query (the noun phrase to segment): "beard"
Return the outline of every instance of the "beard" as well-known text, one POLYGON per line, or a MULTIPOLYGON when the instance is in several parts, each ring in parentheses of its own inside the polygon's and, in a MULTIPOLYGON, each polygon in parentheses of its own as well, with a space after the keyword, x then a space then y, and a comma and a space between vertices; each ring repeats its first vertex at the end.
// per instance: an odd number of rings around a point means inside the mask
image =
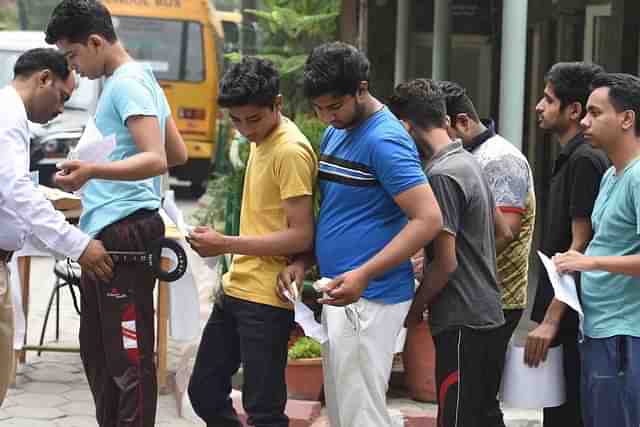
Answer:
POLYGON ((342 128, 345 129, 351 129, 357 127, 365 118, 365 107, 364 103, 360 103, 356 100, 354 104, 354 111, 352 116, 349 122, 345 123, 342 128))

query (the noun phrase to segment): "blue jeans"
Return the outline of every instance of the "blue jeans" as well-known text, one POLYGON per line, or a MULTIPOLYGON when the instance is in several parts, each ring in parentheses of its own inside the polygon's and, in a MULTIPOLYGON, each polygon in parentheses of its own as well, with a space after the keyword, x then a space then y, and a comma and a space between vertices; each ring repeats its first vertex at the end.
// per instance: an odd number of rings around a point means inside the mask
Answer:
POLYGON ((598 339, 586 337, 580 347, 582 365, 581 388, 583 419, 585 427, 636 427, 640 425, 640 338, 628 336, 613 336, 613 337, 598 339))

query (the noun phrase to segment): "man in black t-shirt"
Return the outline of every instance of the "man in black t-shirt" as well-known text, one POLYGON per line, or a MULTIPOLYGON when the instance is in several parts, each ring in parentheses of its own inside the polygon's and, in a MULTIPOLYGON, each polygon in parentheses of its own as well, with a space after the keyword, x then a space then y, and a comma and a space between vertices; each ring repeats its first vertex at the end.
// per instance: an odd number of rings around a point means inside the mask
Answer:
MULTIPOLYGON (((583 252, 592 237, 591 214, 602 176, 609 166, 609 161, 601 150, 593 148, 584 138, 581 132, 580 121, 586 113, 586 102, 590 92, 590 84, 595 76, 604 70, 598 65, 582 63, 556 63, 545 77, 546 84, 543 96, 536 107, 540 127, 550 131, 561 145, 561 151, 555 162, 546 210, 545 230, 540 248, 548 257, 571 250, 583 252)), ((576 313, 554 297, 553 289, 542 265, 531 318, 540 324, 528 335, 525 353, 525 361, 529 366, 536 367, 545 359, 550 346, 562 345, 566 388, 566 403, 558 407, 544 409, 544 427, 582 427, 579 391, 580 363, 577 345, 578 318, 576 313)))

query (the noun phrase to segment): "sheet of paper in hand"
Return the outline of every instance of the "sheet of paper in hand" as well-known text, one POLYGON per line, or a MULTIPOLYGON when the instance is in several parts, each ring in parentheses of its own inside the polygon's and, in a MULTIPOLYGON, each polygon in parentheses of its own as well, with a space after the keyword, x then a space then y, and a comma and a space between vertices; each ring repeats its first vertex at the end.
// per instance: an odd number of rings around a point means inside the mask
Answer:
POLYGON ((75 147, 69 152, 69 159, 74 159, 97 163, 104 163, 109 160, 109 156, 115 147, 116 143, 115 135, 104 137, 97 128, 93 118, 89 118, 83 134, 75 147))
POLYGON ((538 254, 541 259, 553 288, 556 298, 560 301, 566 304, 571 308, 578 313, 579 319, 580 338, 583 336, 583 332, 584 314, 580 303, 574 278, 569 274, 559 274, 556 269, 554 263, 546 255, 539 251, 538 254))
POLYGON ((328 337, 322 325, 315 320, 314 313, 307 305, 302 302, 300 293, 297 290, 297 286, 295 282, 293 282, 290 289, 285 291, 284 294, 294 306, 295 316, 295 322, 301 326, 304 331, 306 336, 312 337, 322 344, 328 340, 328 337))

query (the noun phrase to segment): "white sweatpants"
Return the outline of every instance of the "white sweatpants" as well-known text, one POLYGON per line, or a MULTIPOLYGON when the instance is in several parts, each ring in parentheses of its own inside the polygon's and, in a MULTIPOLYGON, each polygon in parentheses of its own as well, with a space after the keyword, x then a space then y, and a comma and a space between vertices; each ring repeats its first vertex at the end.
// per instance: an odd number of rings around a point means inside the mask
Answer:
POLYGON ((323 306, 323 324, 330 339, 323 345, 323 365, 325 398, 331 427, 390 427, 392 423, 386 404, 386 393, 391 372, 396 341, 412 301, 395 304, 382 304, 362 299, 346 307, 323 306))

